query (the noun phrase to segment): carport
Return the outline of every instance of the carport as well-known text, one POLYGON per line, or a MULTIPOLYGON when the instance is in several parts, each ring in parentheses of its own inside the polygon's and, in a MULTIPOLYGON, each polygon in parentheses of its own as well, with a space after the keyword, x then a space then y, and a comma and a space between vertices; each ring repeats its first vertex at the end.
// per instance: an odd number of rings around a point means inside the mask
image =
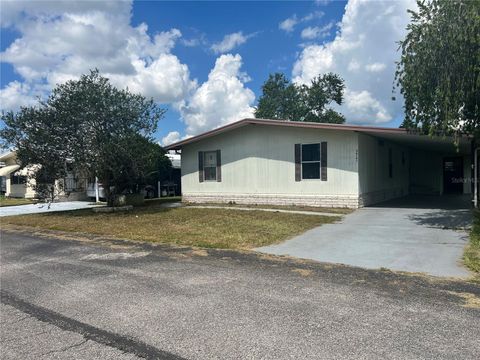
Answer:
POLYGON ((394 129, 382 131, 370 131, 366 129, 359 131, 359 171, 360 193, 364 206, 375 205, 396 198, 407 197, 402 201, 392 202, 402 207, 406 206, 415 207, 455 207, 470 208, 473 197, 474 187, 473 171, 474 165, 472 140, 467 137, 459 137, 456 142, 453 138, 442 136, 428 136, 401 129, 394 129))
POLYGON ((373 269, 387 268, 393 270, 421 273, 439 276, 468 278, 470 274, 461 261, 463 250, 468 241, 468 229, 472 220, 472 146, 470 138, 460 138, 456 146, 452 138, 424 136, 401 129, 369 128, 359 129, 358 156, 359 190, 361 208, 343 218, 340 222, 321 226, 280 244, 259 248, 258 251, 278 255, 286 255, 332 263, 339 263, 373 269))

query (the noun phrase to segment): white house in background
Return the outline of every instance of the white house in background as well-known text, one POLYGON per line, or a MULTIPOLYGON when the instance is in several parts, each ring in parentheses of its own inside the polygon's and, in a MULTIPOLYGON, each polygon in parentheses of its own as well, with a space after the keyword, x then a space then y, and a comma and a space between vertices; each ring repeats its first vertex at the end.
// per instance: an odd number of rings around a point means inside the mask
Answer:
MULTIPOLYGON (((26 198, 36 198, 37 194, 35 191, 35 180, 30 177, 38 169, 38 165, 31 165, 22 167, 17 163, 16 151, 11 151, 0 156, 0 192, 7 197, 26 198)), ((57 180, 56 183, 62 185, 59 191, 59 198, 67 200, 82 200, 86 199, 85 189, 86 183, 86 178, 79 178, 72 169, 69 169, 69 164, 67 164, 67 174, 65 178, 57 180)))
POLYGON ((411 194, 470 194, 472 190, 471 176, 472 172, 471 139, 461 138, 456 148, 451 138, 423 136, 403 129, 257 119, 244 119, 239 121, 167 146, 167 150, 181 150, 182 159, 181 174, 183 200, 190 202, 231 202, 249 204, 285 204, 356 208, 411 194))
POLYGON ((20 165, 17 164, 16 153, 15 151, 11 151, 4 154, 0 155, 0 189, 1 193, 8 197, 35 198, 36 194, 34 190, 35 180, 28 178, 29 172, 34 170, 30 167, 27 167, 20 169, 20 165))

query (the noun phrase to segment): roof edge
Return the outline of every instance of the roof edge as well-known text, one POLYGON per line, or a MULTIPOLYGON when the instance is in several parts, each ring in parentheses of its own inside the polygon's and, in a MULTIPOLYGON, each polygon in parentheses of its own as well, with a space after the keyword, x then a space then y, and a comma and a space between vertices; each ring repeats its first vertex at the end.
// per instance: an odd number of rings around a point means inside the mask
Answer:
POLYGON ((200 134, 177 142, 164 147, 165 150, 179 150, 184 145, 202 140, 209 137, 231 130, 250 124, 273 126, 279 126, 305 128, 328 129, 332 130, 355 131, 365 131, 383 133, 387 132, 390 133, 407 133, 408 130, 401 128, 397 128, 379 127, 344 124, 323 123, 291 121, 287 120, 267 119, 245 118, 240 120, 220 127, 200 134))

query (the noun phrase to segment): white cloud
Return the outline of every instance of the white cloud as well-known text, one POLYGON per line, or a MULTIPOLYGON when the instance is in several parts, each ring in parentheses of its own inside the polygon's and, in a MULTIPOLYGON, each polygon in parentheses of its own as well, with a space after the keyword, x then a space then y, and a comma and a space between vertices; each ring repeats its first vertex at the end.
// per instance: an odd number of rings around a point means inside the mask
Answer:
POLYGON ((136 59, 131 62, 135 70, 135 75, 109 74, 112 83, 119 87, 127 87, 133 92, 140 93, 153 98, 162 103, 170 103, 183 100, 196 86, 196 82, 189 79, 189 71, 187 65, 181 63, 179 59, 174 55, 170 54, 161 54, 151 63, 142 59, 136 59))
POLYGON ((162 146, 167 146, 181 140, 181 136, 179 132, 177 131, 172 131, 174 132, 169 132, 166 136, 162 138, 161 143, 162 146))
POLYGON ((335 23, 331 22, 322 27, 316 26, 312 27, 310 26, 302 30, 301 34, 301 38, 309 40, 311 40, 319 38, 323 38, 329 35, 330 34, 330 30, 334 27, 334 24, 335 23))
POLYGON ((295 14, 279 23, 279 29, 280 29, 288 33, 292 32, 295 28, 296 25, 316 19, 318 19, 324 16, 324 12, 320 11, 314 11, 301 18, 298 18, 296 14, 295 14))
POLYGON ((245 35, 241 32, 232 33, 224 36, 223 40, 217 43, 214 43, 210 48, 217 54, 225 53, 230 51, 235 48, 245 43, 249 38, 254 35, 245 35))
MULTIPOLYGON (((372 97, 372 95, 369 91, 365 90, 358 92, 352 91, 347 89, 345 92, 345 103, 349 111, 353 113, 359 114, 359 117, 365 114, 373 115, 377 123, 387 122, 391 120, 391 116, 385 108, 379 101, 372 97)), ((362 119, 366 122, 370 122, 369 119, 362 119)))
MULTIPOLYGON (((50 89, 59 83, 76 78, 96 67, 118 87, 128 87, 132 90, 163 103, 182 101, 197 85, 190 78, 189 68, 170 52, 182 35, 178 29, 172 29, 152 35, 148 35, 148 26, 143 23, 136 27, 130 26, 131 8, 131 1, 79 2, 66 1, 42 2, 27 2, 18 1, 2 3, 2 26, 14 26, 21 35, 1 53, 2 61, 12 64, 15 70, 24 80, 26 88, 32 90, 41 85, 50 89)), ((33 95, 23 90, 19 95, 28 98, 33 95)), ((2 103, 2 108, 8 105, 2 103)))
POLYGON ((345 103, 339 109, 346 117, 348 122, 365 123, 385 123, 402 114, 402 101, 397 95, 397 101, 392 101, 391 97, 395 68, 395 61, 399 59, 398 46, 398 41, 403 39, 406 32, 405 28, 409 21, 408 9, 415 9, 416 5, 414 0, 375 2, 363 0, 349 0, 345 13, 340 24, 340 29, 334 40, 323 45, 315 44, 304 47, 294 66, 292 74, 296 83, 309 83, 311 79, 319 74, 330 72, 335 72, 344 78, 347 88, 345 95, 345 103))
POLYGON ((298 20, 296 15, 293 15, 293 16, 282 21, 279 25, 279 29, 280 29, 287 32, 292 32, 297 24, 298 24, 298 20))
POLYGON ((322 11, 313 11, 305 16, 299 21, 302 22, 307 22, 315 19, 319 19, 323 17, 324 16, 324 12, 322 11))
POLYGON ((201 85, 194 93, 189 101, 179 106, 184 121, 187 126, 187 136, 197 134, 246 117, 252 117, 254 110, 252 106, 255 96, 253 92, 244 86, 245 82, 249 80, 248 76, 240 71, 242 64, 242 59, 240 55, 225 54, 217 58, 215 65, 209 74, 208 80, 201 85))
MULTIPOLYGON (((38 101, 34 95, 32 90, 29 85, 21 83, 17 81, 14 81, 9 83, 6 87, 0 90, 0 103, 1 108, 7 110, 11 109, 16 110, 23 106, 29 106, 33 105, 38 101)), ((41 96, 41 93, 36 94, 41 96)))
POLYGON ((26 20, 32 20, 36 19, 44 21, 48 21, 65 13, 81 13, 87 11, 100 11, 110 13, 123 14, 124 17, 129 18, 131 9, 131 0, 105 1, 83 1, 61 0, 44 0, 40 1, 22 0, 2 0, 2 14, 0 17, 0 24, 2 27, 15 25, 26 20))
POLYGON ((379 72, 383 71, 386 67, 386 64, 378 62, 373 63, 365 65, 365 70, 371 72, 379 72))

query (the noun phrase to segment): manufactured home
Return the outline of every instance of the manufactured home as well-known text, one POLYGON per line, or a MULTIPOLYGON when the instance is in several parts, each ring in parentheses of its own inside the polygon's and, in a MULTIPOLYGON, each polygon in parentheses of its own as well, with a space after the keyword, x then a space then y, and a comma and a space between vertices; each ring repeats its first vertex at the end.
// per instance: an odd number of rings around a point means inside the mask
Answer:
POLYGON ((472 142, 468 137, 458 139, 456 146, 452 138, 426 136, 403 129, 362 126, 255 119, 244 119, 167 146, 166 150, 175 150, 182 155, 181 178, 183 201, 226 203, 296 205, 357 208, 412 194, 433 195, 472 194, 472 142))
MULTIPOLYGON (((22 167, 19 163, 17 158, 16 151, 11 151, 4 154, 0 155, 0 190, 1 194, 7 197, 22 198, 29 198, 31 199, 39 197, 36 191, 36 182, 32 175, 39 169, 39 165, 29 165, 22 167)), ((60 199, 67 200, 84 200, 87 198, 85 192, 85 180, 78 177, 71 164, 67 164, 67 173, 65 177, 56 181, 56 186, 58 186, 58 195, 60 199)))
POLYGON ((0 155, 0 177, 1 193, 7 197, 30 198, 36 198, 36 193, 34 189, 36 180, 29 178, 29 172, 36 169, 33 167, 27 167, 23 168, 17 163, 16 152, 13 151, 0 155))

